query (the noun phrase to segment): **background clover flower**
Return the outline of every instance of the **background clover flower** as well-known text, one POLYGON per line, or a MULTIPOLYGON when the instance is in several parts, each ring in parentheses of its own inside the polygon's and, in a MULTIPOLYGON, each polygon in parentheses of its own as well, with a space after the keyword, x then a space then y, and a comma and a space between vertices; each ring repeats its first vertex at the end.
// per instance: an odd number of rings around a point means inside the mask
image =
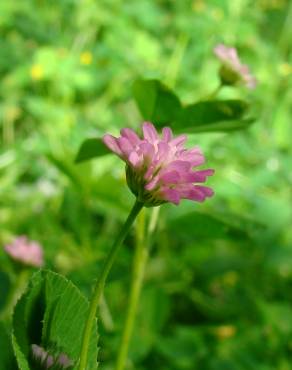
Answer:
POLYGON ((52 355, 51 355, 41 347, 35 344, 32 344, 32 352, 33 356, 36 360, 40 362, 40 364, 44 366, 45 369, 49 369, 54 363, 54 359, 52 355))
POLYGON ((248 88, 252 89, 256 87, 257 82, 254 76, 252 75, 248 66, 244 64, 242 64, 238 56, 236 49, 232 47, 228 47, 223 44, 218 44, 214 49, 214 53, 217 57, 223 64, 220 70, 220 75, 222 83, 226 85, 233 85, 239 82, 241 82, 247 86, 248 88))
POLYGON ((207 177, 213 175, 214 169, 196 170, 194 168, 201 165, 205 162, 205 158, 201 150, 197 147, 190 149, 183 148, 188 136, 184 135, 173 137, 172 130, 167 127, 163 128, 161 139, 152 123, 146 122, 142 125, 143 135, 142 139, 131 129, 127 128, 121 129, 121 136, 117 138, 107 134, 103 138, 104 144, 126 162, 126 172, 128 184, 131 190, 146 207, 159 205, 166 202, 171 202, 177 205, 183 199, 188 199, 200 202, 213 195, 213 190, 200 184, 206 181, 207 177))
POLYGON ((73 363, 65 353, 62 353, 55 357, 47 351, 42 347, 38 345, 34 344, 31 345, 31 346, 33 358, 45 369, 54 369, 63 370, 71 368, 73 365, 73 363))
POLYGON ((14 260, 19 262, 25 265, 37 267, 41 267, 44 263, 43 258, 43 252, 42 248, 38 243, 34 241, 30 241, 24 236, 20 236, 15 239, 11 244, 5 246, 5 250, 8 255, 14 260))

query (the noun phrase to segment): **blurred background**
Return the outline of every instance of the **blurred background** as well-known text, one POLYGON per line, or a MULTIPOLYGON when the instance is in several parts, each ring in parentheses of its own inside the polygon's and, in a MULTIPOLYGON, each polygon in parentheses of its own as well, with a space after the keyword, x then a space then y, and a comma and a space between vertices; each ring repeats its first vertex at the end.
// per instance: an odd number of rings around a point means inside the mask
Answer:
MULTIPOLYGON (((249 65, 258 82, 256 90, 227 88, 220 92, 219 98, 243 98, 249 101, 258 119, 248 130, 225 134, 219 133, 190 135, 190 142, 201 146, 208 159, 208 166, 216 169, 216 176, 209 180, 217 195, 202 205, 184 201, 178 208, 169 204, 162 207, 146 273, 134 337, 131 343, 128 369, 191 370, 290 370, 292 358, 292 128, 291 124, 292 96, 292 44, 291 40, 292 4, 291 0, 179 0, 108 0, 12 1, 0 2, 0 139, 0 309, 4 308, 13 279, 11 264, 2 248, 17 235, 25 235, 44 246, 45 266, 69 277, 89 297, 92 281, 97 275, 112 239, 119 229, 134 200, 126 185, 123 165, 119 159, 109 156, 76 165, 74 160, 81 143, 88 137, 101 137, 106 131, 116 135, 122 126, 138 128, 142 119, 133 99, 131 85, 138 76, 160 79, 175 90, 185 104, 209 95, 218 85, 218 62, 213 54, 213 47, 220 42, 237 47, 242 60, 249 65)), ((128 294, 135 236, 134 231, 126 240, 111 274, 99 322, 101 369, 112 370, 121 334, 128 294)))

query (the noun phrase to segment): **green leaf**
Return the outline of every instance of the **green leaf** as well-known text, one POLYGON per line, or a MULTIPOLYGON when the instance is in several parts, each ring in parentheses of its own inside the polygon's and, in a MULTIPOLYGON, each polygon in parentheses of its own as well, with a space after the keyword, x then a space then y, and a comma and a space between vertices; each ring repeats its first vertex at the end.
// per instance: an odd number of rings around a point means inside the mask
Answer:
POLYGON ((15 336, 13 336, 12 339, 13 347, 17 362, 18 368, 21 370, 30 370, 30 367, 26 357, 21 350, 19 345, 16 340, 15 336))
POLYGON ((15 370, 17 367, 14 356, 12 346, 11 340, 11 336, 8 333, 8 331, 4 324, 0 322, 0 370, 15 370))
POLYGON ((195 133, 200 132, 223 131, 232 131, 246 128, 256 120, 252 118, 242 118, 247 111, 248 106, 246 102, 239 100, 217 100, 211 101, 201 102, 189 105, 182 108, 179 118, 174 122, 173 127, 181 131, 195 133))
POLYGON ((151 80, 139 79, 134 82, 133 89, 134 98, 141 113, 144 119, 151 121, 159 128, 163 127, 166 124, 170 125, 177 131, 196 133, 202 132, 225 131, 234 131, 248 128, 255 120, 254 118, 243 118, 247 111, 248 107, 247 103, 237 99, 205 101, 192 104, 182 107, 181 102, 174 92, 157 80, 151 80))
POLYGON ((9 293, 11 288, 11 283, 8 274, 3 271, 0 271, 0 313, 4 306, 8 298, 9 293))
POLYGON ((194 348, 200 349, 200 351, 205 350, 205 345, 203 341, 203 336, 197 328, 197 326, 172 326, 172 331, 169 336, 164 335, 159 337, 159 340, 157 340, 157 350, 160 355, 167 359, 167 362, 172 364, 174 369, 193 369, 198 360, 196 359, 199 357, 194 348))
POLYGON ((180 119, 185 119, 187 122, 189 118, 190 119, 208 124, 211 123, 226 120, 232 120, 241 118, 246 111, 248 106, 246 102, 239 100, 214 100, 212 101, 204 101, 200 102, 184 107, 181 113, 180 119))
POLYGON ((89 138, 91 139, 86 139, 82 144, 76 157, 75 162, 78 163, 108 154, 112 153, 111 152, 104 144, 100 138, 89 138))
POLYGON ((191 128, 187 127, 185 128, 181 128, 180 131, 192 133, 214 132, 229 132, 246 129, 257 120, 254 118, 249 118, 247 119, 230 121, 226 121, 216 122, 209 124, 205 124, 197 125, 191 128))
POLYGON ((196 239, 200 238, 205 239, 219 239, 229 237, 231 238, 242 239, 249 237, 247 233, 244 229, 232 224, 232 223, 214 216, 202 212, 192 211, 194 212, 189 212, 181 216, 177 217, 172 220, 169 220, 168 224, 169 230, 175 230, 175 234, 185 239, 196 239))
MULTIPOLYGON (((33 275, 30 282, 29 288, 16 305, 13 317, 13 346, 18 365, 21 370, 28 370, 31 366, 31 345, 36 344, 42 347, 53 356, 57 357, 59 353, 64 353, 73 361, 75 370, 77 364, 80 352, 82 335, 85 322, 87 317, 89 304, 86 299, 74 285, 63 277, 55 273, 48 271, 40 271, 33 275)), ((88 360, 88 369, 92 370, 97 368, 97 328, 95 322, 91 337, 88 360)))
POLYGON ((151 121, 158 127, 162 125, 168 124, 175 121, 177 117, 179 117, 181 109, 181 103, 178 97, 167 87, 158 80, 149 80, 139 79, 134 82, 133 87, 133 92, 136 103, 144 119, 151 121))

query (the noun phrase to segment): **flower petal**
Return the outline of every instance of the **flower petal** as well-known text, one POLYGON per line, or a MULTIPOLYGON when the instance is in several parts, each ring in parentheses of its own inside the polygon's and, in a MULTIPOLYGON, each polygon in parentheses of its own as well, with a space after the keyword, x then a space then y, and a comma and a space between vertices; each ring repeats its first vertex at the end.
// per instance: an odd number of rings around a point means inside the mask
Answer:
POLYGON ((119 137, 117 140, 118 145, 123 155, 127 158, 134 149, 132 144, 127 138, 123 137, 119 137))
POLYGON ((196 185, 195 184, 195 188, 203 193, 204 193, 205 197, 210 197, 214 195, 214 192, 212 188, 206 186, 196 185))
POLYGON ((188 172, 191 168, 192 166, 190 162, 186 161, 178 160, 174 160, 167 166, 163 172, 166 170, 168 171, 173 170, 178 171, 176 172, 183 173, 188 172))
POLYGON ((149 122, 145 122, 142 127, 144 138, 151 143, 152 143, 156 142, 159 138, 156 130, 153 124, 149 122))
POLYGON ((164 199, 177 205, 180 203, 180 195, 178 191, 174 189, 167 188, 163 190, 162 193, 164 199))
POLYGON ((200 182, 205 182, 207 177, 213 175, 215 171, 212 169, 208 169, 204 170, 198 171, 192 173, 193 177, 193 181, 191 182, 197 182, 202 183, 200 182))
POLYGON ((108 148, 119 156, 122 156, 122 152, 119 146, 116 138, 111 135, 107 134, 103 136, 102 140, 103 142, 108 148))
POLYGON ((162 130, 162 140, 168 142, 172 139, 173 136, 171 128, 167 127, 164 127, 162 130))
POLYGON ((127 128, 123 128, 121 131, 121 135, 128 139, 131 143, 134 146, 141 142, 141 140, 137 134, 131 129, 127 128))
POLYGON ((190 150, 185 150, 179 154, 178 159, 185 161, 189 161, 190 162, 192 166, 197 166, 201 165, 205 162, 205 158, 200 149, 199 148, 195 148, 190 150))
POLYGON ((139 147, 144 158, 145 159, 149 161, 153 161, 153 158, 155 153, 155 149, 153 145, 143 140, 139 146, 139 147))
POLYGON ((160 178, 164 184, 175 184, 179 182, 181 177, 180 176, 179 172, 175 171, 169 171, 171 172, 167 172, 161 175, 160 178))
POLYGON ((141 164, 143 160, 142 156, 140 156, 136 153, 138 152, 133 151, 129 154, 128 159, 128 160, 133 167, 139 167, 141 164))
POLYGON ((155 176, 150 182, 145 185, 145 189, 149 191, 153 190, 156 186, 159 180, 159 177, 157 176, 155 176))
POLYGON ((180 135, 170 141, 170 145, 173 146, 177 147, 178 148, 182 147, 186 140, 187 140, 187 136, 185 135, 180 135))

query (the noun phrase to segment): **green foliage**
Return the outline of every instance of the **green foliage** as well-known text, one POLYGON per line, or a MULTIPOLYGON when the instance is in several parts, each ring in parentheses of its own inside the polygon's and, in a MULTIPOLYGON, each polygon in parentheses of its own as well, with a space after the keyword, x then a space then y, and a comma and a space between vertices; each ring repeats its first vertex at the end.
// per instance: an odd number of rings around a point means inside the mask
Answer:
POLYGON ((196 211, 193 211, 172 219, 167 226, 170 230, 174 229, 178 235, 187 239, 193 240, 198 238, 207 239, 232 238, 249 237, 242 223, 239 228, 232 220, 232 217, 226 217, 225 215, 226 220, 216 217, 212 215, 196 211))
POLYGON ((216 100, 212 101, 201 102, 185 106, 182 110, 178 119, 174 124, 178 131, 196 133, 203 132, 234 131, 248 128, 255 120, 251 118, 242 118, 247 109, 247 105, 245 102, 238 100, 216 100))
POLYGON ((137 104, 142 115, 145 120, 153 122, 159 127, 160 127, 175 121, 179 115, 181 108, 181 104, 179 98, 168 88, 158 80, 146 80, 140 79, 136 80, 133 86, 133 93, 137 104))
POLYGON ((104 145, 101 139, 91 138, 93 139, 88 139, 83 142, 80 148, 75 160, 76 162, 77 163, 97 157, 110 153, 109 149, 104 145))
POLYGON ((15 370, 17 366, 15 359, 13 355, 13 351, 12 347, 11 336, 8 329, 5 325, 4 323, 0 323, 0 340, 1 356, 0 369, 3 370, 15 370))
POLYGON ((248 105, 244 101, 236 100, 208 100, 182 106, 181 102, 174 92, 168 88, 158 80, 147 80, 139 79, 134 82, 133 90, 134 96, 138 107, 144 119, 155 123, 159 127, 166 125, 171 125, 176 131, 189 133, 220 131, 232 131, 242 129, 246 129, 256 119, 247 118, 243 119, 243 115, 247 110, 248 105))
MULTIPOLYGON (((88 313, 88 303, 83 296, 75 286, 63 277, 55 273, 48 271, 40 271, 32 276, 29 288, 16 305, 13 317, 13 345, 18 365, 21 370, 26 370, 31 368, 32 350, 32 344, 36 344, 42 347, 54 357, 63 352, 72 360, 73 364, 77 365, 80 353, 82 333, 88 313)), ((89 348, 88 363, 88 369, 97 369, 97 329, 95 324, 92 334, 89 348)))
POLYGON ((5 304, 5 303, 9 297, 9 292, 11 288, 11 282, 10 282, 8 274, 1 271, 0 272, 0 311, 4 308, 5 304))
MULTIPOLYGON (((116 135, 123 126, 138 129, 142 120, 151 118, 158 127, 169 125, 177 133, 188 132, 188 144, 200 146, 208 159, 206 165, 216 170, 209 182, 216 195, 203 205, 184 201, 179 207, 164 205, 161 209, 147 268, 134 337, 130 346, 129 368, 169 370, 291 370, 291 326, 289 322, 292 291, 291 136, 292 67, 291 42, 291 0, 148 1, 94 0, 27 1, 0 1, 0 144, 0 309, 5 309, 18 274, 2 248, 16 235, 26 235, 44 247, 45 266, 70 279, 89 298, 92 282, 97 276, 113 238, 118 232, 134 200, 126 185, 124 166, 119 159, 105 154, 99 139, 90 139, 79 154, 80 164, 73 163, 79 148, 87 138, 100 138, 106 133, 116 135), (243 62, 247 64, 258 79, 258 87, 252 91, 242 88, 223 88, 215 97, 213 93, 218 85, 219 64, 211 50, 219 41, 236 47, 243 62)), ((100 314, 100 368, 112 370, 121 334, 129 290, 129 268, 132 262, 135 234, 134 229, 121 249, 105 292, 105 301, 100 314)), ((0 320, 0 370, 14 370, 18 367, 12 363, 10 343, 11 323, 7 318, 0 320)), ((19 338, 13 342, 20 359, 28 345, 19 338)), ((36 295, 42 282, 33 289, 36 295)), ((58 326, 51 334, 58 335, 58 326)))

